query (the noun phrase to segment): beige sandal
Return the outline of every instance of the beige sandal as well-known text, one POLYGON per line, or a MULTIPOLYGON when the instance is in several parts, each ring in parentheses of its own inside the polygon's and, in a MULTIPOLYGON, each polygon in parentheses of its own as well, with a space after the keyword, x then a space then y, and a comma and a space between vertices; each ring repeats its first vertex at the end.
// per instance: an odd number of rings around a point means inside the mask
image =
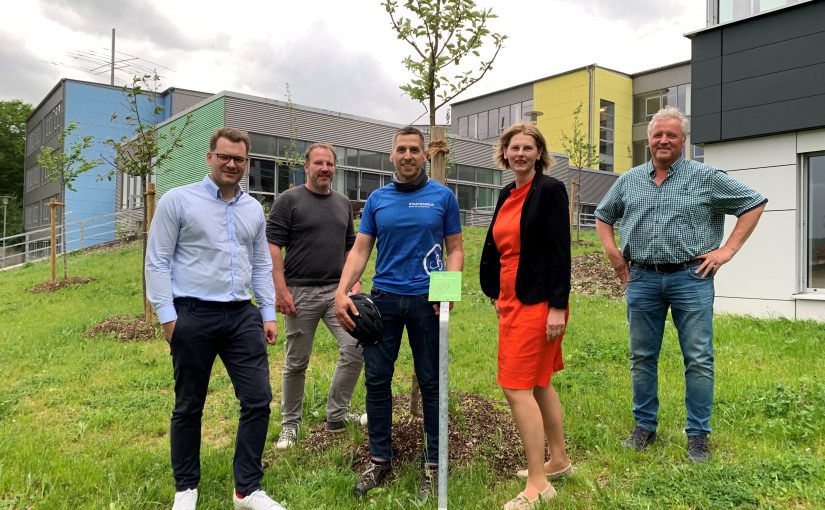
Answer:
POLYGON ((538 494, 538 496, 535 501, 530 501, 522 491, 515 498, 504 505, 504 510, 532 510, 539 501, 547 501, 555 497, 557 493, 554 487, 550 483, 545 490, 538 494))
MULTIPOLYGON (((566 467, 560 470, 548 473, 546 473, 546 478, 550 481, 556 480, 561 478, 568 477, 573 475, 575 471, 575 467, 571 463, 566 467)), ((516 477, 520 479, 526 479, 528 476, 528 469, 523 469, 516 472, 516 477)))

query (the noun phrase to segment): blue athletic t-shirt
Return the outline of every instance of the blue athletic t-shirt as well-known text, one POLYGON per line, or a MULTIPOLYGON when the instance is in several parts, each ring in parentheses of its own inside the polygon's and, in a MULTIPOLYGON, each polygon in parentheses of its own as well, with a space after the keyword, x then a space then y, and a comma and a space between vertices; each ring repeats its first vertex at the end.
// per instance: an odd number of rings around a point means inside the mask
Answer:
POLYGON ((392 183, 372 192, 363 208, 359 232, 377 239, 377 250, 376 273, 373 279, 374 288, 401 295, 420 295, 429 293, 429 272, 446 270, 443 249, 444 238, 461 232, 459 209, 457 200, 452 190, 430 179, 421 189, 408 193, 398 191, 392 183))

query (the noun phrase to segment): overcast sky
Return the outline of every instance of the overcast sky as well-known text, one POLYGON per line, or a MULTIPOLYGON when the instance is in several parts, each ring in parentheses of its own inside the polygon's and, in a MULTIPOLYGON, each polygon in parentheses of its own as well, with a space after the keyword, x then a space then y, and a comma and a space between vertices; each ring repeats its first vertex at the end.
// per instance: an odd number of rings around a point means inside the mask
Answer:
MULTIPOLYGON (((294 103, 400 123, 426 123, 423 107, 402 94, 399 87, 411 77, 400 62, 412 49, 396 38, 379 0, 237 0, 233 1, 193 0, 162 1, 158 0, 0 0, 0 99, 22 99, 36 106, 61 77, 109 83, 108 68, 98 76, 82 70, 96 67, 82 56, 109 59, 112 28, 116 28, 118 59, 141 57, 130 62, 156 68, 163 77, 162 88, 171 86, 216 93, 226 89, 285 101, 288 82, 294 103)), ((629 74, 690 59, 690 42, 683 34, 705 27, 705 1, 694 0, 477 0, 478 6, 491 7, 498 16, 490 28, 509 36, 491 72, 457 99, 465 99, 594 63, 629 74)), ((119 71, 117 83, 122 85, 131 75, 119 71)))

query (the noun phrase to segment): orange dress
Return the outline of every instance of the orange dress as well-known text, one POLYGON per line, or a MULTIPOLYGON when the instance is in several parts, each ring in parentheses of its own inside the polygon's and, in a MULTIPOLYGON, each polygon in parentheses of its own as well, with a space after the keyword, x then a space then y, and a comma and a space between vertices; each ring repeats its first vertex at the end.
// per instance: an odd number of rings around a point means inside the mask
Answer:
POLYGON ((531 389, 536 386, 547 387, 553 373, 563 369, 561 346, 562 336, 548 342, 546 336, 546 324, 549 307, 547 302, 530 305, 520 302, 516 296, 515 287, 521 248, 520 239, 520 218, 525 199, 530 188, 529 184, 513 189, 499 211, 493 229, 493 238, 500 254, 501 265, 499 305, 498 383, 501 387, 511 389, 531 389))

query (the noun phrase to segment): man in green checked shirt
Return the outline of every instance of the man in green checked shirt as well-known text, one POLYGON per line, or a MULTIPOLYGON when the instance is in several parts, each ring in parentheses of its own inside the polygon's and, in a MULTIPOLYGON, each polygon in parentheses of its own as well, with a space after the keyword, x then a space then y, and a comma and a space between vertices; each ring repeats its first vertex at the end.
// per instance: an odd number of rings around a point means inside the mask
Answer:
POLYGON ((595 213, 597 231, 604 249, 618 277, 627 287, 627 311, 630 341, 630 367, 635 427, 623 446, 642 450, 655 439, 658 422, 658 361, 667 313, 670 308, 684 358, 687 418, 688 460, 701 463, 709 458, 708 440, 714 386, 713 327, 714 276, 742 247, 756 226, 767 201, 765 197, 718 169, 682 157, 688 121, 679 109, 668 106, 656 113, 648 124, 648 144, 652 159, 646 163, 631 169, 619 177, 600 203, 595 213), (734 229, 722 245, 725 214, 738 217, 734 229), (613 225, 620 219, 621 251, 616 244, 613 225))

